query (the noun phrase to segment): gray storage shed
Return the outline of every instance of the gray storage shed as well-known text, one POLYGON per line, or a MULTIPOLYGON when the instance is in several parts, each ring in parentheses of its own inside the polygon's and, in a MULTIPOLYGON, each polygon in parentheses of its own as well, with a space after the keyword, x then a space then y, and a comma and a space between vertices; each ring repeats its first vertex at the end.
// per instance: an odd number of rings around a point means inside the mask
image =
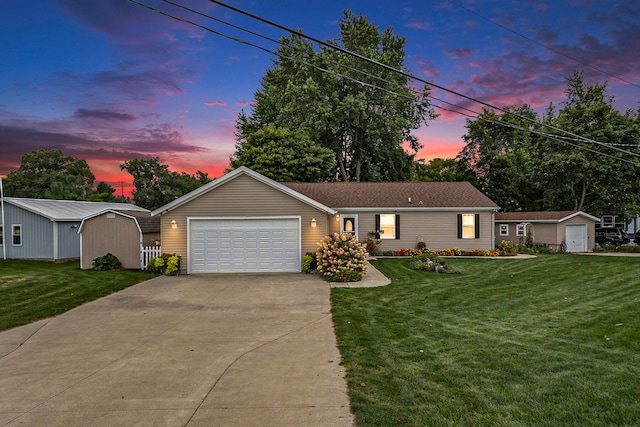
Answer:
POLYGON ((77 232, 83 218, 108 209, 116 209, 122 211, 136 211, 149 212, 145 209, 128 203, 95 202, 82 201, 20 198, 5 197, 3 201, 4 211, 0 218, 0 256, 4 256, 8 259, 27 259, 59 261, 63 260, 76 259, 80 258, 80 237, 77 232), (4 218, 4 225, 1 218, 4 218))

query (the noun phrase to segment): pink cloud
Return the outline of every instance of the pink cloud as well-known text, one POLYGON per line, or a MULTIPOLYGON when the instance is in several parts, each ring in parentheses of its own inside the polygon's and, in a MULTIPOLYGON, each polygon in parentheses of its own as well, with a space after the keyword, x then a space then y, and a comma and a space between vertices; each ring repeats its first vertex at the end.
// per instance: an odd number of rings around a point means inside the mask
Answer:
POLYGON ((415 18, 411 20, 406 24, 406 27, 413 28, 421 30, 426 30, 430 28, 431 27, 431 23, 427 21, 416 18, 415 18))
POLYGON ((223 101, 208 101, 203 103, 205 104, 203 105, 212 106, 222 106, 224 107, 228 105, 223 101))

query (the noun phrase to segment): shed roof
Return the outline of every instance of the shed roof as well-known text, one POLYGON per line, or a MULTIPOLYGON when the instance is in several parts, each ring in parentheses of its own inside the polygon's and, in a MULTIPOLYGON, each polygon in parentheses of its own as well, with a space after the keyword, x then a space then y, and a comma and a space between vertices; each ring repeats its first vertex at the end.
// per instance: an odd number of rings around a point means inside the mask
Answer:
POLYGON ((409 209, 430 208, 479 208, 498 209, 497 205, 485 195, 468 182, 331 182, 327 183, 282 183, 287 187, 308 197, 334 209, 349 208, 405 208, 409 209))
POLYGON ((592 221, 599 221, 599 218, 593 216, 581 211, 535 211, 533 212, 503 212, 495 214, 495 221, 512 222, 562 222, 576 216, 583 216, 592 221))
POLYGON ((86 217, 108 209, 131 212, 150 212, 144 208, 128 203, 97 202, 66 200, 20 198, 4 197, 4 201, 11 204, 54 221, 80 221, 86 217))

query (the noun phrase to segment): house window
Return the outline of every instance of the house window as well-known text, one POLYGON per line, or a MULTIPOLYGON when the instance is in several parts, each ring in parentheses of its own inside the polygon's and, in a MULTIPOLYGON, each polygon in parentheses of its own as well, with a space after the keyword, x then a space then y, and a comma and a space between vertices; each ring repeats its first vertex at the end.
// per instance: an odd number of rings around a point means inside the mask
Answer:
POLYGON ((358 233, 358 226, 357 215, 340 215, 341 229, 341 233, 349 233, 354 234, 357 239, 358 233))
POLYGON ((615 225, 615 215, 603 215, 601 219, 601 226, 604 227, 614 227, 615 225))
POLYGON ((380 230, 380 239, 400 239, 400 220, 399 215, 395 214, 380 214, 376 216, 376 230, 380 230))
POLYGON ((11 226, 13 227, 12 228, 13 246, 21 246, 22 244, 22 232, 21 234, 22 225, 20 224, 15 224, 11 226))
POLYGON ((480 237, 480 233, 479 214, 458 214, 458 239, 477 239, 480 237))
POLYGON ((500 224, 499 227, 499 232, 500 236, 508 236, 509 234, 509 228, 508 224, 500 224))
POLYGON ((517 237, 524 237, 526 234, 526 224, 517 224, 516 229, 516 233, 517 237))

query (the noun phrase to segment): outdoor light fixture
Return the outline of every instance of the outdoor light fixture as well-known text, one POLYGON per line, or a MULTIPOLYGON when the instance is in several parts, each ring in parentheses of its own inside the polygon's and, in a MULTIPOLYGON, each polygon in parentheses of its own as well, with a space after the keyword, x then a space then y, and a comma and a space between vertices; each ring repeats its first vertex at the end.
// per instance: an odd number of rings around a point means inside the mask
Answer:
POLYGON ((314 228, 317 226, 317 222, 315 218, 314 217, 311 221, 311 227, 314 228))
POLYGON ((176 220, 172 220, 171 223, 171 228, 173 229, 177 229, 177 224, 176 220))

